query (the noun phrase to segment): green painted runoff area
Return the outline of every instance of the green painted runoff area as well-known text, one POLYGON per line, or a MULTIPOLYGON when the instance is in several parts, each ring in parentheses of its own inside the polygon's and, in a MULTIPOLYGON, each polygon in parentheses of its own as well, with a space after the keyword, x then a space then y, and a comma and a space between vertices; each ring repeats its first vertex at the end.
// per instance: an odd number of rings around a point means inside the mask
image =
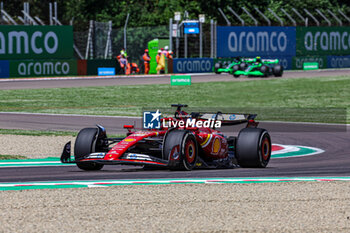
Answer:
POLYGON ((346 182, 350 181, 350 177, 263 177, 265 178, 257 177, 252 178, 197 178, 193 179, 189 178, 177 179, 148 179, 126 180, 105 180, 83 181, 52 181, 44 182, 0 183, 0 191, 17 190, 40 189, 48 189, 71 188, 88 188, 105 187, 127 185, 148 185, 181 184, 213 184, 236 183, 240 184, 261 183, 291 182, 318 182, 341 181, 346 182))

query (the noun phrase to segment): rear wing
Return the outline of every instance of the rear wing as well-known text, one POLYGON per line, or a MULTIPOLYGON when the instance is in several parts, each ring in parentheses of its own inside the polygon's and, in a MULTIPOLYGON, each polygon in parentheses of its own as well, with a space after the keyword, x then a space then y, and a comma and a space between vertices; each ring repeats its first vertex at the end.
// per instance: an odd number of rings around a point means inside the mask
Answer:
POLYGON ((278 64, 279 62, 279 60, 277 59, 262 59, 263 64, 264 63, 273 64, 278 64))
POLYGON ((197 112, 199 113, 191 113, 191 116, 195 118, 203 120, 207 120, 211 119, 214 120, 221 121, 221 125, 233 125, 245 123, 251 120, 254 121, 255 117, 256 119, 257 114, 251 114, 231 113, 223 113, 219 112, 215 113, 203 113, 197 112))

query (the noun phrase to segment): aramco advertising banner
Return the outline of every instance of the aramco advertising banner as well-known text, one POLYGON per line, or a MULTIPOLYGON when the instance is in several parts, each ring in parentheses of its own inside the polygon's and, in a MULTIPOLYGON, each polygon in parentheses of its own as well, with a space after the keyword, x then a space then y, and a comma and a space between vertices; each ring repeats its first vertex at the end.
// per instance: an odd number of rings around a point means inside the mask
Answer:
POLYGON ((77 75, 77 60, 70 60, 11 60, 9 65, 10 69, 10 77, 41 77, 56 76, 60 76, 77 75))
POLYGON ((0 25, 0 60, 30 59, 64 59, 73 57, 73 30, 72 26, 17 26, 0 25))
POLYGON ((217 57, 237 57, 235 56, 249 57, 262 56, 266 57, 277 56, 295 56, 296 46, 296 27, 266 27, 262 26, 256 27, 238 27, 217 26, 217 57))
POLYGON ((212 72, 212 68, 214 64, 214 60, 211 58, 190 58, 186 59, 184 58, 180 58, 178 59, 174 59, 173 62, 173 69, 174 73, 205 73, 212 72))
POLYGON ((296 53, 298 56, 315 55, 350 55, 350 27, 296 27, 296 53))

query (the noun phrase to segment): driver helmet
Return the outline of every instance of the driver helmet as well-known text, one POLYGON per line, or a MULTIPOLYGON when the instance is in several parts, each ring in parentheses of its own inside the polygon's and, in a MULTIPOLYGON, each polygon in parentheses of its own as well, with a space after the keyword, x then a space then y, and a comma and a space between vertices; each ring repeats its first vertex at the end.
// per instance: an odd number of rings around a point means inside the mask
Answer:
POLYGON ((259 56, 257 57, 256 58, 256 62, 261 63, 261 57, 259 56))

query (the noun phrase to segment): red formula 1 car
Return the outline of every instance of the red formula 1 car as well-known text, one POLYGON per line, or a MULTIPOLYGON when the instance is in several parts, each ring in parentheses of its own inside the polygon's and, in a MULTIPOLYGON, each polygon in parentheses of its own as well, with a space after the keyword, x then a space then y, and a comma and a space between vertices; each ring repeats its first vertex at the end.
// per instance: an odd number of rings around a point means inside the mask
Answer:
POLYGON ((189 115, 181 109, 188 105, 171 105, 177 108, 174 117, 159 118, 162 124, 158 129, 143 129, 137 130, 131 125, 124 126, 128 131, 125 138, 108 138, 105 129, 99 125, 95 128, 85 128, 80 131, 75 142, 73 159, 70 154, 70 141, 66 144, 61 157, 61 163, 75 163, 82 170, 99 170, 105 165, 121 164, 126 165, 139 165, 147 167, 163 167, 173 170, 191 170, 197 167, 222 168, 246 167, 257 168, 263 168, 267 166, 271 155, 271 141, 269 133, 265 129, 257 128, 258 123, 253 119, 257 116, 253 114, 243 114, 207 113, 193 112, 189 115), (226 136, 215 128, 219 125, 233 125, 246 123, 246 127, 241 130, 237 137, 226 136))

